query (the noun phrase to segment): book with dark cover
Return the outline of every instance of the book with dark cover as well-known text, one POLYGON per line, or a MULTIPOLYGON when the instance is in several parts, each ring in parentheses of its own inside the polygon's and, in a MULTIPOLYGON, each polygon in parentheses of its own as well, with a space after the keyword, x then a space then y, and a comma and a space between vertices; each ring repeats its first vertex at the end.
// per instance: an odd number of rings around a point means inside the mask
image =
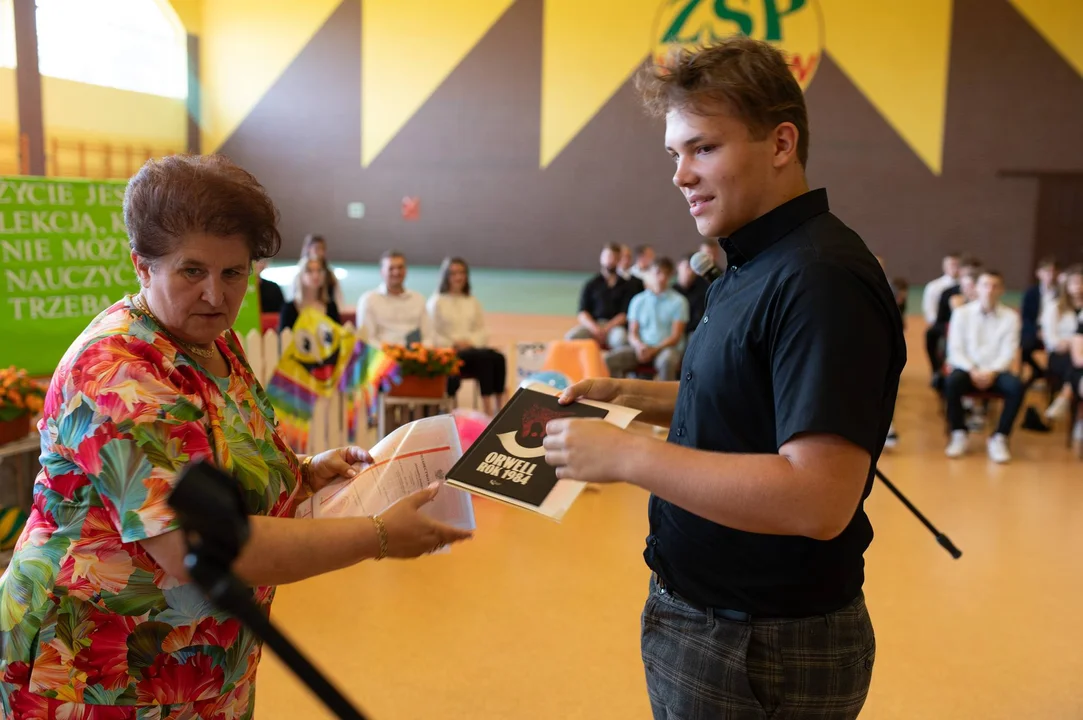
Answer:
POLYGON ((553 516, 558 513, 546 511, 543 506, 557 484, 556 469, 545 462, 543 442, 548 422, 562 417, 607 418, 612 412, 598 405, 579 402, 561 406, 555 396, 527 388, 520 388, 447 474, 448 484, 553 516))

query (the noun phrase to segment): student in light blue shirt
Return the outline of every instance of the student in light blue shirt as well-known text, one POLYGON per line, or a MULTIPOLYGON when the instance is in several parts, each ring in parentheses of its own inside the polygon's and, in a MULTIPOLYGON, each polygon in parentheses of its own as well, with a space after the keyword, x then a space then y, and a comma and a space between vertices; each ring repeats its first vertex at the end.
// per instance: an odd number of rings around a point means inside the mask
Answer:
POLYGON ((655 259, 644 277, 646 289, 631 300, 627 314, 630 347, 606 357, 610 372, 614 377, 622 377, 644 364, 653 364, 658 380, 672 381, 678 378, 685 345, 685 329, 689 316, 689 304, 685 297, 669 286, 675 270, 671 259, 660 257, 655 259))

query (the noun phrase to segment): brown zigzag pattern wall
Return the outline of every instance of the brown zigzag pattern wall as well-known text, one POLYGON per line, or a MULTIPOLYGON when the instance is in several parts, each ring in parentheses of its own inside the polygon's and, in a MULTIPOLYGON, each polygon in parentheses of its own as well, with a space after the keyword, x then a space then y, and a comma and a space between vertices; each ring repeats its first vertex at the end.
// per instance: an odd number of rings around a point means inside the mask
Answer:
MULTIPOLYGON (((662 127, 642 114, 629 81, 546 170, 538 169, 542 0, 518 0, 367 169, 360 167, 360 0, 345 0, 221 149, 258 175, 272 193, 283 212, 284 257, 295 256, 306 231, 326 234, 340 260, 373 261, 388 247, 400 248, 416 263, 436 264, 447 253, 463 254, 477 266, 585 270, 593 268, 602 242, 650 243, 675 256, 700 242, 683 200, 671 184, 672 164, 662 149, 662 127), (403 221, 400 204, 406 195, 421 197, 420 221, 403 221), (364 220, 347 218, 346 205, 357 200, 366 204, 364 220)), ((955 0, 943 175, 935 178, 828 56, 807 92, 813 144, 809 171, 811 183, 828 187, 835 211, 887 260, 890 273, 921 282, 938 273, 939 256, 949 247, 973 252, 1004 271, 1010 285, 1022 286, 1030 275, 1037 182, 999 176, 1001 170, 1083 169, 1083 82, 1004 0, 955 0)))

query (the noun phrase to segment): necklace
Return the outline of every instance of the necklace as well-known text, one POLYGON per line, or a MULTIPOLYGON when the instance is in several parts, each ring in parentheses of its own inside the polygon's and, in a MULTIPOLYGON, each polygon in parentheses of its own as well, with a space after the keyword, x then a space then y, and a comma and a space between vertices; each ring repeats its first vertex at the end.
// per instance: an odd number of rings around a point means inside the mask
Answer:
POLYGON ((162 330, 166 334, 173 340, 179 344, 186 350, 202 358, 209 359, 214 357, 214 349, 205 349, 188 342, 181 340, 167 330, 161 322, 150 310, 140 292, 133 296, 133 302, 139 310, 151 318, 162 330))

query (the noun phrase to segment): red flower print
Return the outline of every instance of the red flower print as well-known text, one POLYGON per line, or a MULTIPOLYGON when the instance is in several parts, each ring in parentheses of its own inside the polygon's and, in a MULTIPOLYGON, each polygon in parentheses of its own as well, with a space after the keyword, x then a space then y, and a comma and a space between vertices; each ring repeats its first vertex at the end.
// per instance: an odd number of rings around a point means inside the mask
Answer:
POLYGON ((101 451, 103 447, 118 436, 116 425, 111 422, 106 422, 99 426, 92 435, 83 438, 80 442, 71 459, 89 475, 96 475, 100 473, 102 468, 102 455, 101 451))
POLYGON ((3 678, 3 682, 21 686, 28 685, 30 678, 30 669, 27 663, 20 661, 9 664, 6 669, 3 678))
POLYGON ((128 663, 128 639, 137 626, 137 618, 104 612, 95 612, 91 618, 95 625, 89 647, 81 649, 74 659, 75 669, 87 673, 86 685, 101 684, 105 689, 112 690, 125 688, 131 680, 128 663))
POLYGON ((238 620, 231 618, 221 623, 214 618, 208 617, 201 621, 191 641, 191 645, 206 645, 228 648, 236 641, 242 626, 238 620))
POLYGON ((41 480, 42 484, 62 496, 65 500, 69 500, 73 499, 74 491, 78 488, 89 484, 87 479, 82 473, 63 473, 55 476, 42 475, 41 480))
POLYGON ((183 665, 171 655, 164 654, 157 656, 154 665, 143 670, 143 679, 137 683, 138 702, 146 704, 170 704, 192 702, 213 697, 222 686, 224 679, 222 668, 213 665, 211 658, 205 655, 197 655, 192 657, 183 665))
POLYGON ((171 441, 178 441, 180 452, 189 455, 189 461, 212 455, 206 427, 198 421, 193 421, 177 425, 169 426, 168 436, 171 441))
POLYGON ((51 701, 39 695, 21 689, 16 691, 11 699, 12 717, 21 720, 51 720, 56 716, 50 709, 51 701))

